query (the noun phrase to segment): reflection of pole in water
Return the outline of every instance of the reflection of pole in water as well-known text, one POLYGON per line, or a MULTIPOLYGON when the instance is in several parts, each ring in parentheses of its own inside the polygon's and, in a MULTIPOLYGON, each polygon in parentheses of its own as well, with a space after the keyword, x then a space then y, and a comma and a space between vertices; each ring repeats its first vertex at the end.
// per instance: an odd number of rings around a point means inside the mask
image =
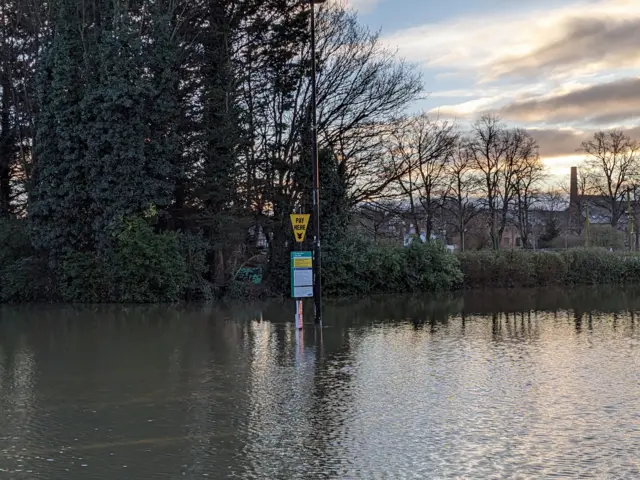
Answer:
POLYGON ((304 332, 301 328, 296 331, 296 346, 297 344, 296 353, 296 364, 302 364, 304 357, 304 332))
POLYGON ((296 329, 301 330, 303 327, 303 302, 300 300, 296 300, 296 310, 295 319, 296 329))
POLYGON ((323 327, 319 324, 316 329, 315 327, 314 333, 314 337, 316 342, 316 346, 318 353, 318 358, 319 360, 323 358, 323 352, 324 348, 323 341, 323 327))

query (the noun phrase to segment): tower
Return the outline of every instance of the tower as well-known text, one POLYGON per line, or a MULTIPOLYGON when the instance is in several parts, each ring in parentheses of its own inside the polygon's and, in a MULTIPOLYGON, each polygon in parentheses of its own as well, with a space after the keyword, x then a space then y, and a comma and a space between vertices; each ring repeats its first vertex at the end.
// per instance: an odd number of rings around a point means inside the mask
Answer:
POLYGON ((570 187, 569 220, 570 228, 575 231, 579 231, 581 222, 580 207, 580 199, 578 189, 578 170, 576 166, 571 167, 570 180, 570 187))

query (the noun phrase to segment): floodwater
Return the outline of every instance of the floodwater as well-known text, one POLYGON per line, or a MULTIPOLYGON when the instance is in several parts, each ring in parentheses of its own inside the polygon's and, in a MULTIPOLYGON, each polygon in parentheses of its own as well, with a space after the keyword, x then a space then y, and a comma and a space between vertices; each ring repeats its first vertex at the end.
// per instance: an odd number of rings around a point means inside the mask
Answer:
POLYGON ((392 297, 328 302, 324 328, 306 327, 301 335, 294 331, 292 302, 224 307, 107 307, 29 306, 0 308, 0 479, 255 479, 598 478, 640 478, 640 325, 640 290, 595 289, 570 291, 489 291, 442 297, 392 297))

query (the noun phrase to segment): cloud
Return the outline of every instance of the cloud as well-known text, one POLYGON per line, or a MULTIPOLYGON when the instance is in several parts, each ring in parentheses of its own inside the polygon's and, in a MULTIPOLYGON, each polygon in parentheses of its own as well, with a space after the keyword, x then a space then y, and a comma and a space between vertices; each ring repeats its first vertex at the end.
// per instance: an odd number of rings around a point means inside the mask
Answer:
POLYGON ((493 76, 515 76, 526 77, 573 72, 577 69, 585 71, 601 71, 611 68, 625 68, 631 65, 640 65, 640 17, 627 19, 606 16, 602 18, 589 17, 566 19, 559 27, 559 35, 536 47, 532 52, 519 56, 510 56, 494 63, 490 68, 493 76))
MULTIPOLYGON (((571 129, 535 129, 531 128, 529 131, 539 144, 541 157, 548 159, 558 159, 570 157, 575 158, 581 155, 576 153, 582 142, 591 138, 598 129, 587 129, 583 130, 571 129)), ((640 140, 640 127, 634 127, 630 128, 624 129, 625 134, 634 139, 640 140)))
POLYGON ((626 69, 640 66, 640 51, 636 47, 640 41, 640 0, 601 0, 592 2, 575 1, 561 7, 524 10, 522 5, 529 5, 533 2, 519 4, 520 10, 493 12, 424 25, 396 32, 385 37, 385 42, 397 48, 403 57, 431 68, 473 76, 484 81, 494 81, 502 77, 517 77, 528 80, 531 75, 548 77, 550 72, 557 76, 572 76, 607 71, 613 68, 626 69))
POLYGON ((583 88, 557 95, 548 95, 541 98, 532 98, 516 101, 502 108, 499 112, 505 119, 523 122, 555 124, 577 122, 602 126, 607 126, 640 117, 640 77, 633 77, 583 88))
POLYGON ((346 0, 346 4, 355 10, 359 11, 361 13, 367 13, 373 11, 377 5, 384 0, 346 0))
POLYGON ((577 131, 570 129, 529 129, 529 131, 539 144, 541 157, 550 158, 555 158, 575 155, 577 150, 582 142, 588 139, 592 132, 577 131))
POLYGON ((429 110, 430 114, 439 116, 439 117, 448 119, 465 120, 470 120, 477 116, 477 112, 488 109, 493 104, 494 100, 492 97, 483 97, 452 105, 443 105, 429 110))
POLYGON ((546 172, 555 178, 548 179, 557 184, 555 186, 568 186, 570 171, 571 166, 580 166, 584 161, 583 156, 577 155, 571 155, 573 156, 551 157, 543 158, 542 161, 546 168, 546 172))
POLYGON ((640 0, 564 0, 561 5, 542 7, 540 2, 510 2, 501 9, 453 18, 398 31, 384 37, 382 41, 397 49, 400 55, 424 67, 429 113, 444 118, 455 118, 462 127, 485 112, 497 113, 508 123, 529 129, 540 145, 540 152, 550 172, 561 173, 583 159, 576 149, 596 131, 613 127, 624 128, 629 136, 640 141, 640 37, 640 0))

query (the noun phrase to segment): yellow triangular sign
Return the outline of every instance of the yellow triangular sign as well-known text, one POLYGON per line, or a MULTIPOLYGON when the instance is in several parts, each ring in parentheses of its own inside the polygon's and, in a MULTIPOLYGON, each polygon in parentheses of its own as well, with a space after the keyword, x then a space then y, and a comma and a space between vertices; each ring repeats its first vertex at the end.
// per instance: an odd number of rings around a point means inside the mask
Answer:
POLYGON ((307 227, 309 222, 310 216, 309 214, 291 214, 290 216, 295 240, 299 243, 303 242, 305 238, 307 227))

